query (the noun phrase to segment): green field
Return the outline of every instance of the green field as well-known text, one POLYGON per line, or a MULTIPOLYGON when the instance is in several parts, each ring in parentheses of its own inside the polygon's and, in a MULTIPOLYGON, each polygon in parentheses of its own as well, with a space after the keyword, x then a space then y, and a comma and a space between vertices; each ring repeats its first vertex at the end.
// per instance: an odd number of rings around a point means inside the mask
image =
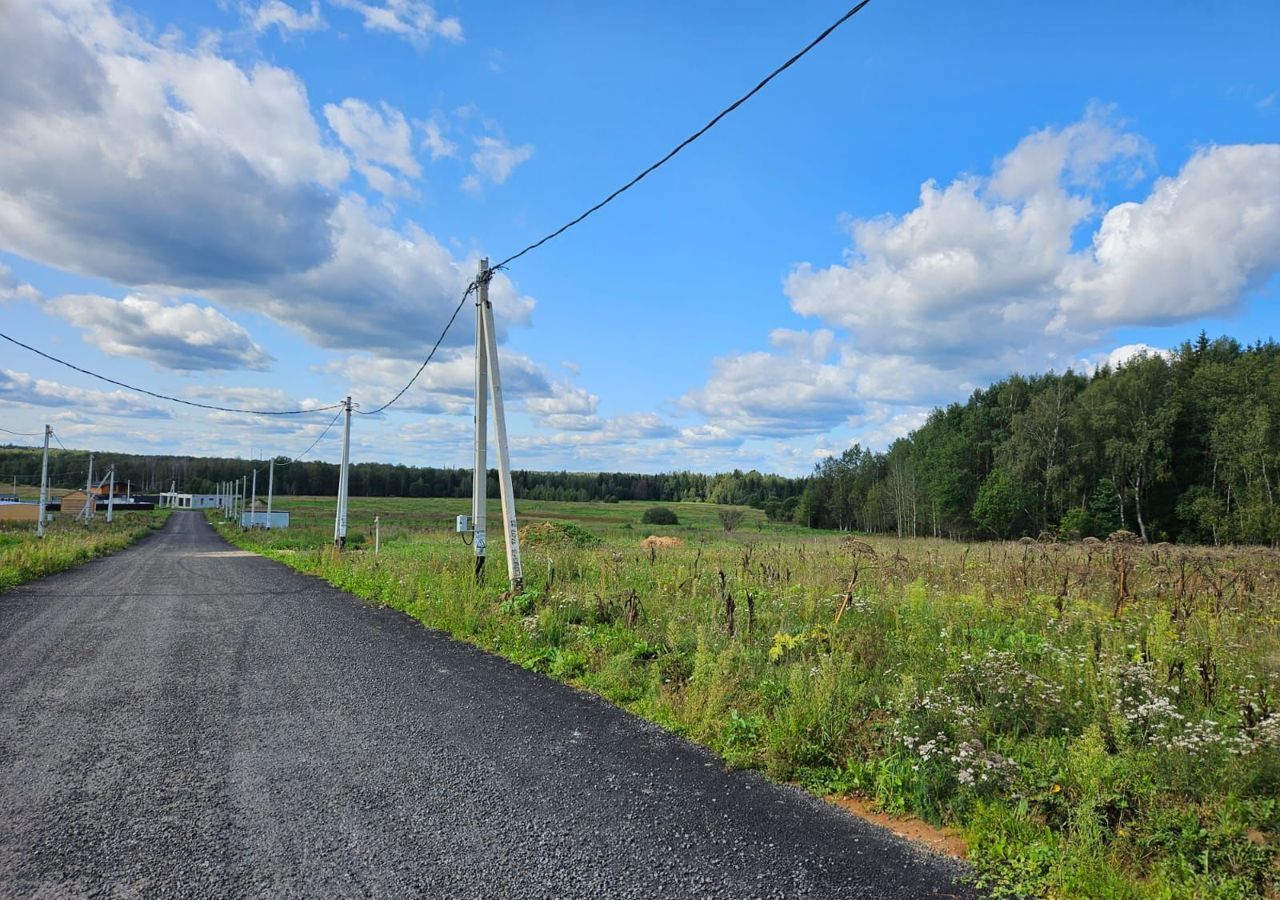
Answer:
POLYGON ((725 533, 711 504, 671 504, 681 524, 654 528, 639 521, 650 504, 521 503, 526 589, 508 594, 499 530, 491 529, 488 581, 474 584, 471 551, 453 531, 453 517, 469 507, 461 500, 352 499, 349 552, 331 550, 333 500, 288 498, 276 505, 293 513, 295 527, 274 534, 225 528, 231 539, 534 669, 586 689, 716 750, 732 766, 755 767, 819 793, 857 793, 891 812, 913 814, 963 830, 978 879, 995 893, 1074 897, 1277 897, 1280 821, 1280 557, 1273 551, 1073 544, 961 544, 852 537, 769 524, 753 509, 733 533, 725 533), (373 515, 382 517, 382 553, 371 553, 373 515), (643 547, 650 534, 680 539, 679 546, 643 547))
POLYGON ((151 531, 162 526, 170 513, 166 511, 115 512, 112 523, 108 525, 100 512, 89 525, 74 521, 74 517, 57 514, 54 521, 48 525, 44 539, 36 537, 36 523, 0 523, 0 591, 37 578, 70 568, 86 561, 123 549, 151 531))

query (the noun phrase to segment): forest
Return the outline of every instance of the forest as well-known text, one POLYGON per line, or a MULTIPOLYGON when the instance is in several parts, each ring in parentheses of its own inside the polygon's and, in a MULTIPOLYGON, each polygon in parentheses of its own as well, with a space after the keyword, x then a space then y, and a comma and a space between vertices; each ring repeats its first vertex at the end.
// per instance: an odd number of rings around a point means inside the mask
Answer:
MULTIPOLYGON (((738 471, 710 475, 686 471, 652 474, 546 472, 514 470, 513 485, 517 497, 533 500, 614 502, 624 500, 664 502, 707 502, 765 508, 767 503, 795 505, 807 479, 738 471)), ((94 457, 95 472, 100 476, 114 462, 118 481, 131 483, 133 493, 142 494, 169 490, 172 485, 184 492, 211 493, 219 482, 236 480, 258 467, 260 492, 266 492, 266 460, 251 461, 235 458, 146 455, 99 452, 94 457)), ((468 469, 411 466, 371 462, 352 463, 350 492, 353 496, 470 498, 473 473, 468 469)), ((296 461, 279 458, 275 470, 275 492, 280 495, 320 496, 337 494, 338 464, 316 461, 296 461)), ((0 491, 4 484, 39 485, 42 452, 39 448, 0 446, 0 491)), ((52 487, 83 489, 88 469, 88 451, 51 449, 50 480, 52 487)), ((489 471, 489 496, 498 496, 497 471, 489 471)))
MULTIPOLYGON (((1275 544, 1280 537, 1276 476, 1280 469, 1280 346, 1271 340, 1246 346, 1227 336, 1212 340, 1203 334, 1169 354, 1138 355, 1120 366, 1028 376, 1014 375, 976 392, 966 401, 934 410, 923 426, 879 452, 856 445, 819 463, 807 479, 738 471, 711 475, 686 471, 654 474, 515 471, 515 494, 527 500, 701 502, 754 506, 772 518, 816 528, 968 539, 1055 536, 1078 538, 1128 530, 1151 542, 1275 544)), ((165 490, 173 483, 185 491, 204 492, 266 464, 238 459, 99 453, 98 472, 114 461, 119 479, 131 481, 137 493, 165 490)), ((365 462, 352 464, 351 493, 356 496, 470 497, 470 470, 365 462)), ((338 466, 329 462, 277 460, 275 492, 282 495, 328 495, 337 492, 338 466)), ((0 447, 0 476, 35 485, 41 468, 39 449, 0 447)), ((88 453, 58 450, 50 463, 55 487, 82 487, 88 453)), ((497 496, 496 473, 490 472, 489 495, 497 496)))
POLYGON ((1117 367, 1102 366, 1089 375, 1070 371, 1027 377, 1015 375, 974 393, 966 402, 935 410, 922 427, 878 453, 856 446, 817 465, 794 510, 797 521, 815 527, 965 538, 1006 538, 1048 535, 1076 538, 1129 530, 1152 542, 1275 544, 1280 536, 1276 478, 1280 468, 1280 346, 1271 340, 1246 347, 1228 336, 1212 340, 1203 334, 1169 354, 1140 355, 1117 367))

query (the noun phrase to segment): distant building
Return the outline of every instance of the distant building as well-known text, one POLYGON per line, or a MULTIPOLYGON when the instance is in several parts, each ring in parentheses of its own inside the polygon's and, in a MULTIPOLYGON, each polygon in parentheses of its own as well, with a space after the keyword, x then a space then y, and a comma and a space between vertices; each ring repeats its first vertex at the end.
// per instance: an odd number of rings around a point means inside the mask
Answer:
POLYGON ((224 505, 224 500, 222 496, 217 494, 194 494, 169 491, 160 493, 158 506, 162 508, 191 509, 201 509, 218 508, 224 505))
MULTIPOLYGON (((76 490, 63 495, 60 501, 50 502, 50 508, 74 515, 80 513, 86 505, 86 494, 84 490, 76 490)), ((154 508, 154 504, 146 501, 129 498, 123 490, 117 490, 114 499, 113 508, 118 511, 147 510, 154 508)), ((108 490, 104 487, 92 491, 95 510, 105 510, 108 505, 108 490)))

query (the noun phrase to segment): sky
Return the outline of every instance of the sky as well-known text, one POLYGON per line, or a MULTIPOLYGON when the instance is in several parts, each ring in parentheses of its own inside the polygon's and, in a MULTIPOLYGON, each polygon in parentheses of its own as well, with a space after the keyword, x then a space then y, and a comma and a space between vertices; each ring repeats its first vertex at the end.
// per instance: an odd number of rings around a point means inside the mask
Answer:
MULTIPOLYGON (((1013 372, 1084 370, 1208 333, 1252 342, 1280 335, 1280 6, 1273 2, 1065 4, 875 0, 814 51, 656 173, 585 222, 494 276, 492 288, 514 468, 637 471, 758 469, 797 476, 856 442, 879 450, 924 422, 929 412, 1013 372)), ((0 332, 115 380, 204 403, 258 409, 314 409, 348 396, 370 411, 399 391, 427 355, 484 257, 499 261, 576 216, 656 160, 840 16, 845 6, 812 0, 789 3, 529 3, 402 0, 0 0, 0 332)), ((276 418, 199 410, 129 393, 0 341, 0 428, 38 433, 47 421, 67 447, 236 457, 297 456, 322 434, 333 412, 276 418)), ((352 459, 466 467, 471 458, 474 307, 468 303, 418 383, 386 414, 354 417, 352 459)), ((338 459, 336 428, 316 442, 310 458, 338 459)))

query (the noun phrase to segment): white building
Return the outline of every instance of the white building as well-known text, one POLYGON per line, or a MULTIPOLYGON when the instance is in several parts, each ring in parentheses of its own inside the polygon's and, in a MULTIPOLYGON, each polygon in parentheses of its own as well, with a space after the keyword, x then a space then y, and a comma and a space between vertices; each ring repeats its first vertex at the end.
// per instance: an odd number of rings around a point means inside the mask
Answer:
POLYGON ((221 494, 195 494, 175 492, 162 492, 159 496, 160 500, 158 508, 197 509, 219 508, 224 505, 225 501, 221 494))

